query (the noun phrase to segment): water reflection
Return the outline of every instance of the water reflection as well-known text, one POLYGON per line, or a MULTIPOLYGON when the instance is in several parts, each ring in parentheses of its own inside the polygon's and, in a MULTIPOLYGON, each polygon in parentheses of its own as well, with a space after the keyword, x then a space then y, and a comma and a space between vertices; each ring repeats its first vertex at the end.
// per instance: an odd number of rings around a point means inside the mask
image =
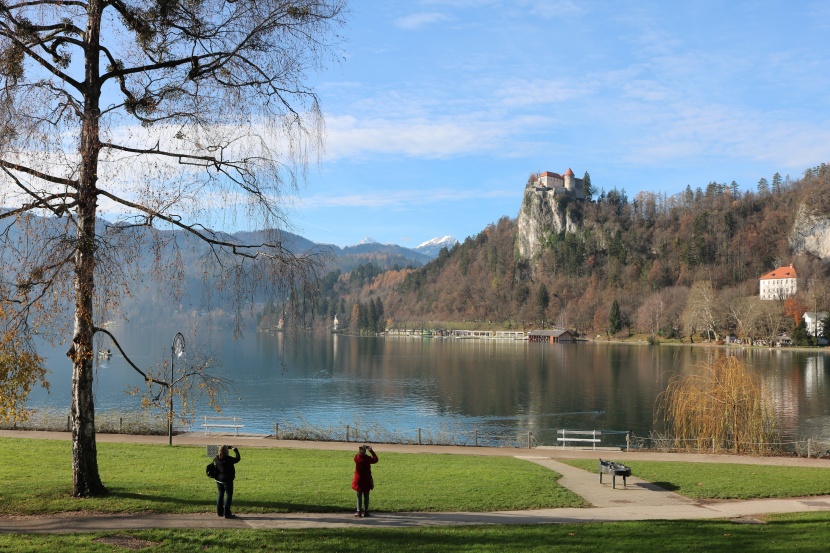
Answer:
MULTIPOLYGON (((187 342, 212 351, 223 361, 219 373, 234 382, 233 390, 224 397, 224 413, 245 419, 246 430, 268 433, 275 423, 301 419, 319 425, 373 424, 411 436, 419 429, 448 427, 463 431, 478 430, 481 434, 520 435, 531 430, 539 443, 555 444, 557 428, 627 430, 646 436, 654 426, 653 403, 674 373, 693 370, 713 355, 715 350, 689 346, 597 345, 590 343, 564 344, 531 344, 521 341, 455 340, 402 338, 364 338, 325 334, 253 333, 244 340, 232 341, 225 331, 204 329, 187 342)), ((784 434, 793 437, 824 437, 830 432, 830 396, 827 389, 827 364, 825 353, 734 349, 760 371, 781 416, 784 434)), ((118 354, 97 366, 96 408, 135 410, 136 398, 123 394, 127 387, 141 384, 136 375, 118 354)), ((120 328, 124 347, 136 355, 142 369, 162 365, 169 356, 170 328, 120 328)), ((53 394, 34 393, 32 403, 68 409, 71 368, 63 353, 55 350, 48 355, 53 394)))

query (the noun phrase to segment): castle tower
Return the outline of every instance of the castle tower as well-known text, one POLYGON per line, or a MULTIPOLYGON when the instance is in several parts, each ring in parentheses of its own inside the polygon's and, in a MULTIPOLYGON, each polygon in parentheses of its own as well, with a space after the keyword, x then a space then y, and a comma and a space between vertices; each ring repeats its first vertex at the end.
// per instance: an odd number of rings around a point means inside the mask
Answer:
POLYGON ((575 190, 574 174, 570 167, 569 167, 566 172, 563 176, 564 180, 564 185, 567 190, 573 193, 575 190))

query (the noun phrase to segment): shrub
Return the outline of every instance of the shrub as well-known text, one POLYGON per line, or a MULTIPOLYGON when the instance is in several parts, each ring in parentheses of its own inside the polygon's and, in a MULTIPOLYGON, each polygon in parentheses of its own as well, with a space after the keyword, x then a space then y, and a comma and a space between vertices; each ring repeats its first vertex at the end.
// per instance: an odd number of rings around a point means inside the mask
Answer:
POLYGON ((713 445, 744 454, 768 454, 776 450, 778 424, 771 400, 765 392, 757 373, 736 357, 719 356, 695 373, 678 375, 671 379, 665 391, 656 399, 655 422, 661 417, 668 436, 673 440, 676 448, 697 451, 711 451, 713 445))

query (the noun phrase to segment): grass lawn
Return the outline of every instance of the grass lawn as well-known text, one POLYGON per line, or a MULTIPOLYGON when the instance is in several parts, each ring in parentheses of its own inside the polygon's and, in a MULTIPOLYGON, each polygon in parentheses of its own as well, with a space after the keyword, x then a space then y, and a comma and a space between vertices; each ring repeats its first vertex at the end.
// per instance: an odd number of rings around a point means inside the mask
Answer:
MULTIPOLYGON (((830 468, 773 466, 724 463, 709 463, 637 461, 629 463, 633 475, 690 498, 699 499, 742 499, 795 497, 830 494, 830 468)), ((597 473, 597 460, 568 460, 562 462, 597 473)))
POLYGON ((561 524, 526 526, 494 526, 388 529, 369 528, 292 530, 162 530, 123 532, 115 534, 0 534, 0 550, 21 553, 46 551, 107 552, 126 549, 110 545, 118 540, 146 540, 144 545, 154 552, 203 551, 334 552, 389 551, 402 552, 542 552, 592 552, 638 553, 656 551, 663 553, 681 552, 813 552, 826 551, 830 540, 830 512, 770 516, 766 524, 740 524, 727 521, 689 521, 561 524))
MULTIPOLYGON (((110 495, 103 498, 81 499, 71 497, 71 445, 69 441, 35 440, 0 438, 0 449, 14 458, 3 465, 3 487, 0 491, 0 514, 39 514, 71 511, 185 513, 211 512, 214 508, 216 484, 204 475, 204 467, 210 461, 202 447, 109 443, 98 443, 99 471, 110 495)), ((584 500, 556 483, 560 475, 533 463, 513 458, 448 455, 386 454, 380 447, 378 453, 380 462, 372 467, 376 487, 372 495, 372 510, 392 512, 421 511, 482 511, 585 506, 584 500)), ((240 514, 268 512, 346 512, 354 509, 354 493, 350 487, 354 469, 353 452, 276 449, 242 449, 235 482, 234 511, 240 514)))

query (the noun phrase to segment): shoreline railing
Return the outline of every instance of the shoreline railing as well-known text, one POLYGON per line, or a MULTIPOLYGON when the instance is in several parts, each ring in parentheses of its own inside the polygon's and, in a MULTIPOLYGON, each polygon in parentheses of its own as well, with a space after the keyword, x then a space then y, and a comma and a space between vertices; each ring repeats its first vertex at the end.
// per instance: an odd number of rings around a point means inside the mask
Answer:
MULTIPOLYGON (((630 431, 599 429, 566 429, 514 428, 501 431, 463 428, 446 426, 438 428, 388 429, 374 423, 318 424, 299 420, 272 423, 271 432, 251 433, 246 434, 272 439, 412 444, 417 445, 448 445, 478 447, 546 448, 618 448, 623 451, 695 452, 709 454, 749 454, 790 455, 811 458, 830 458, 830 437, 812 437, 772 440, 768 442, 744 442, 733 440, 720 441, 712 438, 681 439, 652 433, 648 436, 638 436, 630 431)), ((167 435, 166 417, 157 417, 150 413, 127 413, 107 411, 96 413, 96 431, 101 433, 159 435, 167 435)), ((25 422, 9 422, 0 424, 0 430, 71 431, 69 417, 56 411, 41 411, 25 422)), ((193 427, 200 419, 194 422, 177 425, 173 430, 178 434, 197 431, 193 427)))

